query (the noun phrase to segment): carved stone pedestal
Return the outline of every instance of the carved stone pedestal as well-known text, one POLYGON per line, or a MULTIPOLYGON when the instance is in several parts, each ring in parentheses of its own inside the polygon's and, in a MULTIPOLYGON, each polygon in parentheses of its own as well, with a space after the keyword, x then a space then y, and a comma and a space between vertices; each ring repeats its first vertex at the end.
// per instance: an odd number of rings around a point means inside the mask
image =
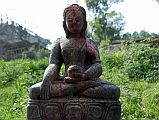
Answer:
POLYGON ((119 101, 106 100, 100 99, 81 98, 74 98, 70 99, 66 98, 53 98, 55 99, 47 100, 31 100, 28 102, 27 111, 27 120, 120 120, 121 116, 121 105, 119 101))

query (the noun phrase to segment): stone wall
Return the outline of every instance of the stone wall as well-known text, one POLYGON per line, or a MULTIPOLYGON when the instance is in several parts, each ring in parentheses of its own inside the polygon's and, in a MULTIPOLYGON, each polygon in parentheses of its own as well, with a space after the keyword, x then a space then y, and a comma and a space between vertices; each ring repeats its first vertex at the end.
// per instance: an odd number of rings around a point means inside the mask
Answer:
MULTIPOLYGON (((130 44, 132 43, 127 40, 116 40, 112 41, 108 46, 107 44, 104 48, 104 50, 113 51, 117 51, 121 50, 121 44, 130 44)), ((153 46, 159 46, 159 37, 155 37, 157 38, 154 38, 150 41, 142 39, 136 40, 136 43, 140 43, 149 44, 153 46)))

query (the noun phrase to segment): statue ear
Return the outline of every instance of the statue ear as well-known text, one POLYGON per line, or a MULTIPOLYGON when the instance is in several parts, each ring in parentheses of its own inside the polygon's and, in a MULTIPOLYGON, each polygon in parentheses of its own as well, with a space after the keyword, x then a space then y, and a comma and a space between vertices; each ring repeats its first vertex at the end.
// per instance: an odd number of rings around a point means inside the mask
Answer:
POLYGON ((67 21, 63 21, 63 26, 66 36, 67 39, 70 35, 70 31, 67 29, 66 22, 67 21))
POLYGON ((81 33, 82 36, 85 36, 87 27, 87 21, 84 21, 83 27, 81 33))

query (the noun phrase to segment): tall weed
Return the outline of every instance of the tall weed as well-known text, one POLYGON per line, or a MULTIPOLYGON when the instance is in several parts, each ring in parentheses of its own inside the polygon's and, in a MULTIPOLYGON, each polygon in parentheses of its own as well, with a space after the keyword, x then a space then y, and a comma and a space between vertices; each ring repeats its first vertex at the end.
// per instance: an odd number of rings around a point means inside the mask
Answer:
POLYGON ((48 64, 48 60, 47 58, 36 61, 35 60, 23 59, 17 60, 5 62, 6 61, 0 61, 1 64, 0 69, 0 113, 0 120, 25 120, 26 118, 26 108, 28 99, 28 88, 32 85, 38 82, 42 81, 42 79, 44 71, 48 64))

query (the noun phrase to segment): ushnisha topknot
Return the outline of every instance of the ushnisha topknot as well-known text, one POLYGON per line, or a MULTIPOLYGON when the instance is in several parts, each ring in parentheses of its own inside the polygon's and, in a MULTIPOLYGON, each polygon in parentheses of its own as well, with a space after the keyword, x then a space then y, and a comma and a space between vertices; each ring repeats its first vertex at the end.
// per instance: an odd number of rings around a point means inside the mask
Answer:
POLYGON ((83 16, 83 20, 86 21, 86 13, 85 9, 81 6, 77 4, 73 4, 68 7, 64 9, 63 16, 65 22, 66 18, 66 14, 67 12, 76 11, 81 11, 83 16))

